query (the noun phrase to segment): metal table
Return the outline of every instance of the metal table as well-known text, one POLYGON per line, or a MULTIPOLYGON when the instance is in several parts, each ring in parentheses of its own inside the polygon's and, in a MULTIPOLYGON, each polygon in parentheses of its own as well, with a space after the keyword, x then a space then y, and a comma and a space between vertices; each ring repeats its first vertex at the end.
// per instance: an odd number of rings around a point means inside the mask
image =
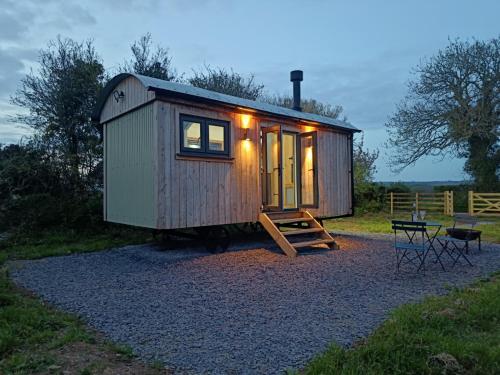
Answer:
POLYGON ((425 221, 425 227, 436 228, 435 232, 431 235, 429 235, 429 231, 426 230, 425 234, 427 238, 428 247, 428 251, 432 250, 434 254, 436 257, 436 262, 440 262, 439 263, 444 272, 445 268, 440 258, 444 251, 443 249, 438 255, 438 252, 434 246, 434 242, 443 225, 441 223, 429 221, 425 221))

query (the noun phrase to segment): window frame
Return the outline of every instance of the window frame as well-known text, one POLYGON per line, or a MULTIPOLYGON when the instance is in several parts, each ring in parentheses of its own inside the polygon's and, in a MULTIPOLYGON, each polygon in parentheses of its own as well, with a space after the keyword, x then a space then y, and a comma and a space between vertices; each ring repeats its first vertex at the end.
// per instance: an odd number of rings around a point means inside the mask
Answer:
POLYGON ((179 114, 179 127, 180 155, 185 156, 191 156, 203 158, 203 157, 230 158, 230 121, 221 120, 204 117, 185 114, 179 114), (200 149, 184 147, 184 121, 196 122, 201 124, 200 129, 201 147, 200 149), (209 125, 219 126, 223 128, 224 140, 224 151, 210 150, 209 143, 209 125))

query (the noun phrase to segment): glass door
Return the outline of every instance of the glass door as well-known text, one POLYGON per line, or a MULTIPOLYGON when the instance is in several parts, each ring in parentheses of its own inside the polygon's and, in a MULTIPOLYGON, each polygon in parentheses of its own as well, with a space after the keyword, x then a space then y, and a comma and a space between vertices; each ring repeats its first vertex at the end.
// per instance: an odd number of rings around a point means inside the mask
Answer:
POLYGON ((280 153, 280 134, 279 127, 262 128, 262 131, 262 185, 262 192, 263 206, 265 211, 280 210, 281 206, 281 176, 280 153))
POLYGON ((318 207, 318 192, 317 169, 317 136, 316 132, 301 133, 299 138, 300 156, 300 207, 318 207))
POLYGON ((285 210, 298 209, 297 172, 297 134, 295 133, 283 131, 281 139, 282 147, 282 186, 283 208, 285 210))

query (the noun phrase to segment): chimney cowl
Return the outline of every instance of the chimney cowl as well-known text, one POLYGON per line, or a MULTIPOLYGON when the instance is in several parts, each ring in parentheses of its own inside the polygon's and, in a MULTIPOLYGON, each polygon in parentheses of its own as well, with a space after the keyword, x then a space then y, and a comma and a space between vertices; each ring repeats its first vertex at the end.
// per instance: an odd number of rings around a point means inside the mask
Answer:
POLYGON ((301 111, 301 92, 300 83, 303 79, 303 71, 299 70, 295 70, 290 72, 290 79, 293 83, 293 107, 292 107, 294 110, 301 111))
POLYGON ((290 72, 290 79, 292 82, 299 81, 299 82, 303 80, 303 71, 301 70, 295 70, 290 72))

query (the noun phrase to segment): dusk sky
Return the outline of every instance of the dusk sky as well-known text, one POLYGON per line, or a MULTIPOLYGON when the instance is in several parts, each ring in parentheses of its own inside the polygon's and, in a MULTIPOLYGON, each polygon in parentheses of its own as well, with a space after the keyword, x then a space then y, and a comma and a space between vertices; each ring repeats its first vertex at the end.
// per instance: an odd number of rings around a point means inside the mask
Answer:
POLYGON ((130 54, 130 44, 146 33, 151 32, 154 42, 170 49, 175 67, 187 75, 206 64, 228 68, 243 74, 254 73, 257 82, 263 83, 269 93, 291 94, 289 71, 295 69, 304 70, 303 96, 329 103, 342 105, 350 122, 364 131, 365 145, 372 149, 380 148, 381 156, 377 164, 376 180, 460 180, 466 178, 462 171, 463 161, 450 158, 444 160, 428 158, 396 175, 389 171, 383 145, 386 139, 384 124, 406 92, 406 83, 411 77, 411 70, 420 60, 431 56, 448 44, 448 39, 463 38, 490 39, 500 34, 500 0, 394 1, 245 1, 205 0, 138 1, 133 0, 89 1, 22 1, 0 0, 0 143, 16 142, 29 131, 9 122, 8 117, 20 110, 9 104, 9 96, 15 92, 23 75, 31 68, 36 69, 37 52, 58 35, 81 40, 92 38, 106 68, 113 72, 130 54))

